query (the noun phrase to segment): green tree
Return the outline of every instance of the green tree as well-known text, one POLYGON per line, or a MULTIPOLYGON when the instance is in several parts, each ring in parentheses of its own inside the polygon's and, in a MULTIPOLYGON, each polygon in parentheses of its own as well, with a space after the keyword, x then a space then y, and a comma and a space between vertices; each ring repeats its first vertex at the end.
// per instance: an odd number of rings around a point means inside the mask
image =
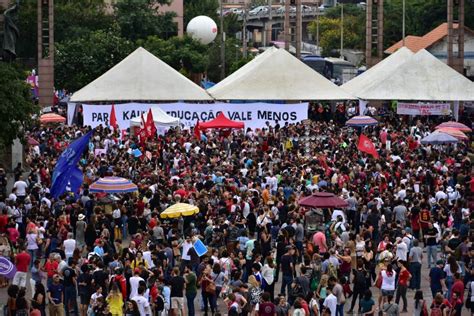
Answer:
POLYGON ((138 45, 142 46, 156 56, 168 64, 175 69, 185 74, 189 75, 193 73, 201 73, 205 72, 208 66, 208 46, 202 44, 188 36, 180 37, 174 37, 167 40, 162 39, 156 36, 152 36, 144 40, 138 41, 138 45))
MULTIPOLYGON (((321 45, 324 56, 339 55, 335 52, 340 49, 340 44, 341 34, 340 30, 341 22, 341 15, 340 7, 336 7, 328 9, 324 17, 320 17, 319 22, 320 45, 321 45)), ((361 49, 365 46, 365 12, 361 9, 354 5, 345 4, 344 7, 344 48, 361 49)), ((308 27, 309 32, 316 36, 317 30, 317 25, 316 21, 312 21, 308 27)))
POLYGON ((116 30, 109 31, 97 31, 78 38, 73 39, 57 44, 55 60, 56 66, 55 71, 56 87, 60 87, 65 88, 71 91, 75 91, 84 86, 101 75, 131 53, 135 46, 129 41, 119 36, 116 30))
POLYGON ((0 124, 0 147, 11 145, 14 139, 18 138, 24 142, 24 131, 33 124, 33 115, 39 113, 39 107, 33 103, 30 88, 25 81, 26 74, 13 65, 6 63, 0 62, 0 116, 2 119, 2 124, 0 124))
POLYGON ((122 37, 134 41, 141 39, 145 39, 150 36, 158 36, 164 38, 169 38, 177 34, 177 26, 173 19, 176 15, 174 12, 158 13, 157 9, 159 5, 169 3, 169 0, 162 0, 158 1, 154 0, 119 0, 115 5, 115 17, 120 29, 122 37))
MULTIPOLYGON (((226 76, 230 74, 239 68, 239 63, 242 59, 242 55, 240 43, 236 38, 228 37, 225 42, 225 72, 226 76)), ((220 81, 221 62, 220 51, 220 39, 216 39, 211 45, 209 49, 209 66, 207 70, 207 75, 210 81, 216 82, 220 81)), ((243 65, 247 62, 242 61, 243 65)))
POLYGON ((184 0, 184 26, 186 27, 190 20, 195 17, 202 15, 207 16, 214 20, 217 24, 219 17, 218 12, 219 8, 219 4, 218 0, 184 0))
MULTIPOLYGON (((79 37, 94 31, 108 29, 114 24, 114 16, 106 12, 106 5, 104 0, 56 0, 54 8, 54 35, 56 43, 79 37)), ((37 0, 22 0, 19 12, 19 20, 18 25, 20 32, 20 37, 17 48, 19 58, 36 58, 37 52, 37 0)))

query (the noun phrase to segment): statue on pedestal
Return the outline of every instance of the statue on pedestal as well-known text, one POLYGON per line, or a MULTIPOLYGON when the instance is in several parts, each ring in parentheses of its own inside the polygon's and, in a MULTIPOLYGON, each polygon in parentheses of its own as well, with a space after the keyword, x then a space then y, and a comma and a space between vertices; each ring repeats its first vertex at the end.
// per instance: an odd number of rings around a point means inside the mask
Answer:
POLYGON ((16 44, 19 37, 19 30, 16 24, 18 17, 18 12, 20 1, 21 0, 17 0, 16 4, 7 9, 3 14, 4 21, 3 32, 2 46, 1 55, 4 61, 9 62, 14 61, 17 55, 16 52, 16 44))

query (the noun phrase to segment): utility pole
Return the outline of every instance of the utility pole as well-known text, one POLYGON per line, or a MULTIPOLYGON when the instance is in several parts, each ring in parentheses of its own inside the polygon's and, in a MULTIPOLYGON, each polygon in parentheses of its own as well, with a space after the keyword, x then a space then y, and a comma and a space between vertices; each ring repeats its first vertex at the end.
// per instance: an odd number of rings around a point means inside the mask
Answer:
POLYGON ((299 58, 301 57, 302 36, 302 0, 296 0, 296 35, 295 43, 296 49, 296 57, 299 58))
POLYGON ((284 36, 285 46, 285 50, 289 51, 290 45, 290 1, 292 0, 285 0, 285 7, 284 26, 284 36))
POLYGON ((242 51, 243 57, 245 60, 247 57, 247 12, 248 14, 247 7, 247 0, 244 0, 243 9, 243 19, 242 38, 242 47, 243 53, 242 51))
POLYGON ((269 44, 272 40, 272 0, 268 0, 268 20, 266 24, 265 25, 266 27, 265 46, 269 46, 269 44))
POLYGON ((341 18, 340 35, 340 58, 343 59, 344 59, 343 54, 344 34, 344 4, 342 3, 340 3, 341 9, 341 18))
POLYGON ((54 102, 54 54, 55 50, 54 45, 54 0, 37 0, 37 42, 38 72, 38 83, 39 105, 42 107, 52 106, 54 102))
POLYGON ((402 2, 402 43, 405 48, 405 39, 406 35, 405 33, 406 25, 405 21, 406 9, 406 1, 404 0, 402 2))
POLYGON ((221 61, 221 80, 225 78, 225 40, 224 23, 223 18, 224 20, 223 11, 223 0, 220 0, 220 19, 221 39, 220 55, 221 61))
POLYGON ((319 15, 320 11, 319 10, 320 2, 321 1, 317 0, 316 5, 316 44, 318 52, 318 54, 320 54, 320 50, 319 45, 320 45, 319 40, 319 15))
POLYGON ((447 0, 447 13, 448 35, 448 41, 447 64, 457 71, 463 74, 464 72, 464 31, 465 19, 464 14, 465 16, 464 0, 447 0), (454 13, 456 4, 458 11, 458 20, 454 20, 454 13), (457 42, 457 54, 454 53, 454 43, 457 42), (455 29, 454 25, 457 21, 458 25, 457 30, 455 29))

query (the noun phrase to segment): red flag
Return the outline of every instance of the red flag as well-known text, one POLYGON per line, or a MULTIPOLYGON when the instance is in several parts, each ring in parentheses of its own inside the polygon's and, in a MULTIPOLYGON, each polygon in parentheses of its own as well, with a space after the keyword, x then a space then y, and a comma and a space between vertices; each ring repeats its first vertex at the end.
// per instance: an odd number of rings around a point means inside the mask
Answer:
POLYGON ((147 115, 147 119, 145 125, 146 129, 147 137, 152 138, 156 135, 157 131, 156 127, 154 123, 152 111, 150 108, 149 111, 147 115))
POLYGON ((142 113, 141 118, 141 122, 138 134, 140 140, 141 141, 139 142, 143 144, 146 140, 147 138, 147 134, 145 121, 142 113))
POLYGON ((194 134, 195 136, 198 140, 199 141, 201 140, 201 136, 199 124, 199 121, 198 121, 194 128, 194 134))
POLYGON ((114 104, 112 104, 112 106, 110 116, 110 126, 114 128, 115 130, 118 126, 116 116, 114 104))
POLYGON ((379 158, 378 152, 376 150, 375 146, 371 140, 366 136, 363 134, 361 134, 359 138, 358 147, 359 150, 366 153, 370 154, 377 159, 379 158))

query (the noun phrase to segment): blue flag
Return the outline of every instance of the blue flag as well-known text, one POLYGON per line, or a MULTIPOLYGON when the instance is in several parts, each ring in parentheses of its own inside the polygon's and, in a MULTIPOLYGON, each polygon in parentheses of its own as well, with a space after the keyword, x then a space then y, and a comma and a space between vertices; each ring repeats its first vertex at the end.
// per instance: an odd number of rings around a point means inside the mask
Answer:
POLYGON ((77 165, 84 151, 88 145, 90 137, 92 136, 93 130, 92 130, 69 145, 59 158, 57 162, 53 173, 52 184, 50 191, 51 195, 55 198, 57 198, 65 192, 67 186, 70 182, 72 191, 77 191, 82 183, 83 176, 77 165))

